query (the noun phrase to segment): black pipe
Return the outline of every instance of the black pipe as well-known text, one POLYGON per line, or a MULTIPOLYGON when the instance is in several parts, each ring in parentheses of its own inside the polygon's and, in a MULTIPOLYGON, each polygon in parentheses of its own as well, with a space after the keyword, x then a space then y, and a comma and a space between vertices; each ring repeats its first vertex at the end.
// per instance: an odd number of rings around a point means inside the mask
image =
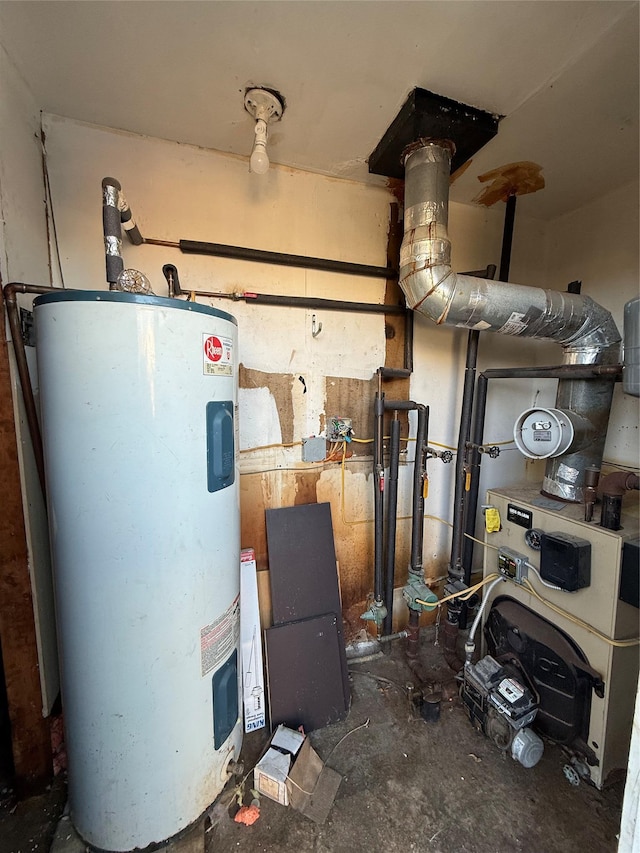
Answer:
POLYGON ((426 450, 428 443, 429 407, 420 404, 416 405, 418 413, 413 485, 412 520, 410 571, 422 575, 423 564, 422 560, 424 529, 424 484, 427 456, 426 450))
POLYGON ((17 370, 24 401, 27 423, 32 442, 36 467, 43 494, 45 493, 45 477, 43 445, 34 396, 29 373, 24 342, 22 337, 17 302, 17 294, 45 294, 59 289, 57 288, 30 284, 19 282, 10 282, 4 287, 3 291, 14 349, 17 370))
POLYGON ((273 305, 294 306, 320 310, 351 311, 361 313, 371 313, 401 315, 406 314, 406 307, 399 305, 387 305, 379 303, 370 303, 350 302, 339 300, 334 300, 312 297, 296 297, 247 292, 233 297, 243 299, 247 302, 253 302, 273 305))
POLYGON ((365 303, 310 297, 289 296, 257 293, 253 292, 219 292, 192 290, 183 287, 180 291, 176 290, 175 295, 186 295, 191 294, 203 298, 218 298, 260 304, 321 310, 400 315, 406 315, 406 308, 399 305, 387 305, 380 303, 365 303))
MULTIPOLYGON (((296 255, 222 244, 181 239, 178 244, 178 248, 185 254, 191 254, 210 255, 235 259, 310 269, 369 277, 381 278, 389 280, 397 279, 398 271, 390 267, 380 267, 321 258, 296 255)), ((153 243, 152 239, 144 242, 153 243)))
POLYGON ((466 494, 467 460, 467 447, 470 436, 475 378, 479 340, 479 332, 475 330, 470 330, 468 337, 466 361, 464 379, 461 417, 456 460, 452 539, 449 572, 450 577, 459 579, 463 576, 462 557, 464 534, 466 494))
POLYGON ((499 281, 508 282, 509 277, 515 215, 517 199, 516 195, 512 194, 507 197, 504 223, 499 276, 499 281))
POLYGON ((586 365, 578 364, 565 364, 553 366, 505 368, 490 368, 481 373, 488 379, 510 378, 559 379, 571 378, 576 379, 587 379, 606 376, 616 379, 622 376, 623 365, 619 364, 607 364, 603 365, 597 364, 586 365))
POLYGON ((392 630, 393 604, 393 598, 395 574, 395 564, 397 509, 398 484, 400 446, 400 422, 397 417, 397 410, 391 422, 390 431, 389 472, 387 495, 387 530, 385 564, 385 602, 387 610, 383 625, 383 635, 391 634, 392 630))
POLYGON ((384 530, 383 526, 384 500, 383 434, 384 395, 380 390, 376 394, 374 400, 374 432, 373 451, 374 495, 374 606, 382 605, 383 583, 383 540, 384 530))
MULTIPOLYGON (((467 502, 466 488, 468 457, 467 448, 470 436, 474 392, 480 333, 476 330, 470 330, 468 334, 461 414, 456 458, 452 538, 449 574, 452 578, 459 579, 463 573, 463 552, 466 502, 467 502)), ((467 272, 463 275, 478 276, 491 279, 495 276, 496 266, 491 264, 484 270, 467 272)))
POLYGON ((121 223, 120 212, 118 208, 118 199, 121 188, 120 184, 115 178, 107 177, 102 180, 103 212, 103 231, 105 247, 106 265, 106 280, 111 286, 117 282, 119 275, 124 270, 124 264, 121 254, 121 223))
POLYGON ((407 308, 405 318, 405 328, 404 351, 404 367, 410 375, 413 371, 413 350, 414 328, 414 311, 407 308))

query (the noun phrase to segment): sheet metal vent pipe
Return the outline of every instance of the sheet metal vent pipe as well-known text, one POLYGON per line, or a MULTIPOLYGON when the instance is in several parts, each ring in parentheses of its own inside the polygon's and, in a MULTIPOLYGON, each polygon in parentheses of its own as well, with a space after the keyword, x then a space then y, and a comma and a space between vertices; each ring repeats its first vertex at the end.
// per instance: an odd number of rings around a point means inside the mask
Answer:
MULTIPOLYGON (((448 200, 450 167, 453 143, 440 140, 418 140, 405 153, 405 203, 404 236, 400 254, 400 283, 410 307, 440 324, 524 337, 554 340, 563 347, 563 364, 614 364, 618 362, 621 336, 609 312, 587 296, 491 280, 455 273, 451 266, 451 245, 448 234, 448 200)), ((577 430, 574 441, 563 455, 547 461, 543 493, 569 501, 582 501, 584 469, 601 464, 614 385, 610 378, 597 379, 560 379, 555 407, 573 413, 586 428, 577 430)))

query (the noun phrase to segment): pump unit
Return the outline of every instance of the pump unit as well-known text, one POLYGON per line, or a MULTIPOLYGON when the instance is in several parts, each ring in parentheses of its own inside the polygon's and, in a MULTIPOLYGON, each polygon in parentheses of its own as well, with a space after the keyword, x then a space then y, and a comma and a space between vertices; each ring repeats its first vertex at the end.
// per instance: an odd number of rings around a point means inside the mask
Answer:
POLYGON ((231 762, 238 756, 242 736, 238 671, 240 534, 237 462, 237 329, 233 316, 190 302, 116 292, 62 290, 36 299, 35 316, 42 419, 69 774, 69 807, 76 830, 90 846, 107 851, 128 851, 168 840, 197 820, 223 789, 231 762))

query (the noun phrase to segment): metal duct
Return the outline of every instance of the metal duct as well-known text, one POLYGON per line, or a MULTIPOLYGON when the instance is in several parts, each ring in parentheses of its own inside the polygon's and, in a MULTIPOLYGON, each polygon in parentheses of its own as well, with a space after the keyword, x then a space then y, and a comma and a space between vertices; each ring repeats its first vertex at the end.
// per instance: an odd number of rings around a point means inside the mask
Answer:
MULTIPOLYGON (((612 364, 618 362, 621 337, 610 313, 587 296, 484 279, 456 273, 451 268, 451 245, 448 234, 448 200, 450 168, 453 143, 441 140, 419 140, 405 154, 405 203, 404 236, 401 248, 399 281, 410 307, 440 324, 524 337, 551 339, 560 344, 564 352, 563 364, 612 364)), ((570 411, 589 422, 588 441, 579 433, 565 455, 548 460, 542 492, 569 501, 582 501, 583 472, 586 467, 601 465, 614 384, 610 379, 578 380, 561 380, 558 385, 556 408, 570 411)))

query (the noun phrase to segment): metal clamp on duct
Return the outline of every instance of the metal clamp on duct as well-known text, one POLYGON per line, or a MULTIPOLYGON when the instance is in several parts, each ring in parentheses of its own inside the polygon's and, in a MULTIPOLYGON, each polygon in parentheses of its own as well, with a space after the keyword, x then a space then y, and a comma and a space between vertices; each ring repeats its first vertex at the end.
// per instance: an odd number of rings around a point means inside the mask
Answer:
MULTIPOLYGON (((439 140, 419 140, 405 152, 405 204, 404 237, 400 253, 400 283, 410 307, 424 314, 437 323, 483 331, 491 331, 512 336, 551 339, 563 346, 565 364, 613 364, 618 362, 621 336, 609 312, 586 296, 497 281, 456 273, 451 268, 451 245, 448 235, 448 197, 452 142, 439 140)), ((549 459, 542 492, 569 501, 581 501, 585 467, 601 464, 613 391, 613 380, 603 379, 560 379, 555 407, 590 423, 590 441, 575 451, 570 447, 562 456, 549 459)))

